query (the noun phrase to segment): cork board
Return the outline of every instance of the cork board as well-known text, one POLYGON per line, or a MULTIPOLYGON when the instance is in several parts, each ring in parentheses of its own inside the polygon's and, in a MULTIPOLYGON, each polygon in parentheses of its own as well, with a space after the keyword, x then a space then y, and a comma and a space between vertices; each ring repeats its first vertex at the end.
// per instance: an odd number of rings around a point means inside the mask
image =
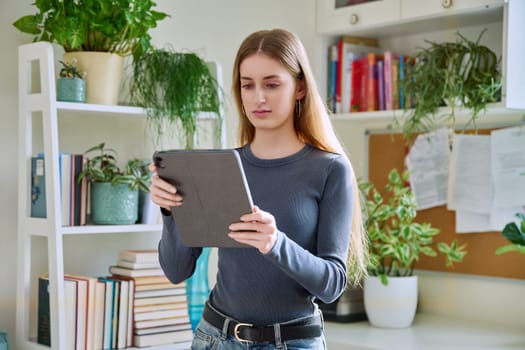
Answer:
MULTIPOLYGON (((440 234, 436 236, 435 241, 444 241, 448 243, 458 238, 458 244, 466 244, 467 253, 462 263, 456 264, 451 268, 445 267, 445 259, 440 255, 433 258, 422 256, 415 269, 500 277, 525 279, 525 254, 511 252, 498 256, 494 253, 497 247, 504 245, 509 243, 502 236, 500 232, 492 232, 456 234, 455 229, 455 212, 446 210, 446 205, 418 211, 416 222, 431 222, 433 226, 440 229, 440 234)), ((383 189, 386 184, 389 171, 395 167, 401 172, 404 168, 404 158, 408 149, 401 133, 373 133, 368 135, 368 179, 379 189, 383 189)), ((489 134, 491 129, 478 130, 478 134, 489 134)))

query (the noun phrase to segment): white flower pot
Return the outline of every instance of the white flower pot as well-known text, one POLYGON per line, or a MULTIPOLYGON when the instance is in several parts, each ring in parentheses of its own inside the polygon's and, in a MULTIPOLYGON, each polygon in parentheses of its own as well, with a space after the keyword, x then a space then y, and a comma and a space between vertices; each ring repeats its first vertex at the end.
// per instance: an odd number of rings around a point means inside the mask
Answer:
POLYGON ((417 276, 401 277, 388 277, 388 283, 386 286, 382 284, 379 277, 369 276, 364 280, 364 303, 367 316, 370 323, 375 327, 388 328, 405 328, 411 326, 416 312, 418 297, 418 281, 417 276))

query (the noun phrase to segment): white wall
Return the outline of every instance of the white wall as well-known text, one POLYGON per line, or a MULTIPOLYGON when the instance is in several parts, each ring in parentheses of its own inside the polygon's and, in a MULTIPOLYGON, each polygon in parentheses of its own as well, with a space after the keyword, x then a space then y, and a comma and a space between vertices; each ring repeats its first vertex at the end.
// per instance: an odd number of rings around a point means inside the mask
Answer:
MULTIPOLYGON (((325 66, 319 63, 324 54, 319 48, 314 26, 314 0, 266 0, 262 1, 246 0, 158 0, 159 8, 173 16, 163 22, 153 33, 154 42, 158 47, 170 43, 174 48, 196 51, 205 59, 219 62, 223 68, 224 90, 227 94, 226 108, 228 145, 234 147, 237 122, 230 92, 231 69, 235 52, 242 39, 252 31, 265 28, 284 27, 297 33, 302 39, 318 74, 324 74, 325 66)), ((15 30, 11 23, 20 16, 32 13, 31 0, 4 0, 0 5, 0 77, 0 104, 3 113, 0 119, 0 158, 5 160, 0 170, 0 277, 0 329, 7 329, 13 346, 15 318, 16 288, 16 270, 17 160, 18 137, 17 118, 17 46, 30 41, 30 37, 15 30)), ((522 301, 525 290, 525 282, 521 281, 445 274, 425 274, 421 279, 421 310, 465 318, 478 318, 521 326, 525 325, 525 305, 522 301)), ((65 251, 71 251, 75 254, 81 245, 84 261, 95 258, 97 264, 90 265, 84 262, 72 267, 80 273, 84 269, 93 269, 97 271, 113 259, 113 253, 122 243, 116 235, 108 235, 104 247, 100 247, 99 238, 83 237, 81 241, 65 240, 65 251)), ((363 125, 346 132, 345 141, 351 152, 357 155, 356 171, 362 175, 365 169, 363 144, 360 140, 367 126, 363 125)), ((115 126, 133 135, 140 135, 142 124, 122 122, 115 126)), ((85 136, 76 143, 81 152, 93 133, 100 132, 100 126, 92 129, 83 129, 85 136)), ((133 239, 136 245, 145 240, 154 247, 158 237, 142 237, 133 239)), ((349 128, 348 124, 340 123, 341 131, 349 128)), ((127 139, 116 141, 124 144, 127 139)))
MULTIPOLYGON (((230 92, 231 68, 236 50, 244 37, 255 30, 282 27, 296 32, 303 40, 309 52, 314 51, 314 0, 269 0, 261 1, 227 0, 216 1, 212 0, 157 0, 158 8, 170 14, 171 18, 166 19, 152 34, 155 45, 160 46, 171 44, 175 49, 197 51, 204 59, 218 61, 223 67, 224 90, 226 94, 227 133, 229 146, 234 146, 237 123, 230 92)), ((17 151, 18 147, 17 46, 31 41, 31 37, 18 32, 11 24, 22 15, 34 13, 31 0, 3 0, 0 4, 0 42, 2 46, 0 53, 0 105, 3 112, 0 118, 0 155, 4 162, 0 170, 0 238, 0 329, 8 329, 12 347, 14 346, 15 322, 17 242, 17 151)), ((64 251, 71 253, 64 263, 75 273, 94 271, 101 274, 107 273, 105 266, 113 261, 115 251, 132 240, 134 245, 145 243, 154 247, 159 235, 148 237, 133 235, 123 243, 120 235, 108 235, 102 247, 99 238, 84 237, 64 239, 64 251)), ((68 118, 58 127, 71 128, 72 123, 80 123, 83 134, 78 138, 65 138, 60 140, 60 144, 74 147, 71 151, 82 152, 85 147, 113 134, 105 125, 93 126, 83 122, 80 117, 68 118), (93 135, 97 135, 97 140, 92 140, 93 135)), ((131 137, 141 136, 143 124, 124 120, 111 125, 131 137)), ((37 238, 34 251, 35 259, 40 259, 45 251, 45 241, 37 238)), ((128 151, 123 145, 130 141, 124 138, 111 141, 121 143, 114 148, 128 151)), ((107 123, 101 118, 99 123, 107 123)), ((147 149, 145 157, 151 153, 147 149)), ((145 144, 146 149, 152 146, 145 144)))

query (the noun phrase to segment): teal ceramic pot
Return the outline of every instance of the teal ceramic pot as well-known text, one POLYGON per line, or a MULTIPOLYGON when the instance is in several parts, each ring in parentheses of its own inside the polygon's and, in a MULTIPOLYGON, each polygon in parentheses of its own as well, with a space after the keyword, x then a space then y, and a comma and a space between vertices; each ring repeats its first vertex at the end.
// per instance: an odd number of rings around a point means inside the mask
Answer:
POLYGON ((58 78, 57 85, 57 101, 74 102, 85 102, 86 98, 86 83, 84 79, 76 78, 58 78))
POLYGON ((138 207, 139 193, 138 189, 131 190, 128 185, 122 184, 114 186, 110 183, 95 182, 91 184, 91 220, 93 224, 112 225, 121 225, 136 224, 138 217, 138 207))

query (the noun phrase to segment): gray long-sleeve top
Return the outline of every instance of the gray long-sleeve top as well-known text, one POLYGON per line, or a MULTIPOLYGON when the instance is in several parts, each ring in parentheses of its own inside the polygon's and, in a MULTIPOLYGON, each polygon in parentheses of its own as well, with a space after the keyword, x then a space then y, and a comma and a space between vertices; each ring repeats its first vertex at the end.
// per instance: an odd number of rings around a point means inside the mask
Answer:
MULTIPOLYGON (((277 240, 271 251, 264 255, 254 248, 218 248, 218 270, 216 284, 211 292, 209 301, 217 309, 239 321, 260 325, 265 325, 286 321, 311 314, 314 308, 313 301, 315 297, 326 303, 334 301, 343 291, 347 283, 346 262, 351 226, 353 203, 352 170, 346 158, 340 155, 325 152, 308 145, 295 154, 283 158, 267 160, 255 158, 248 145, 238 149, 254 203, 261 209, 270 213, 275 217, 277 228, 277 240)), ((202 248, 188 248, 182 243, 172 216, 164 216, 162 237, 159 246, 160 263, 166 275, 172 282, 177 283, 191 276, 202 248)))

